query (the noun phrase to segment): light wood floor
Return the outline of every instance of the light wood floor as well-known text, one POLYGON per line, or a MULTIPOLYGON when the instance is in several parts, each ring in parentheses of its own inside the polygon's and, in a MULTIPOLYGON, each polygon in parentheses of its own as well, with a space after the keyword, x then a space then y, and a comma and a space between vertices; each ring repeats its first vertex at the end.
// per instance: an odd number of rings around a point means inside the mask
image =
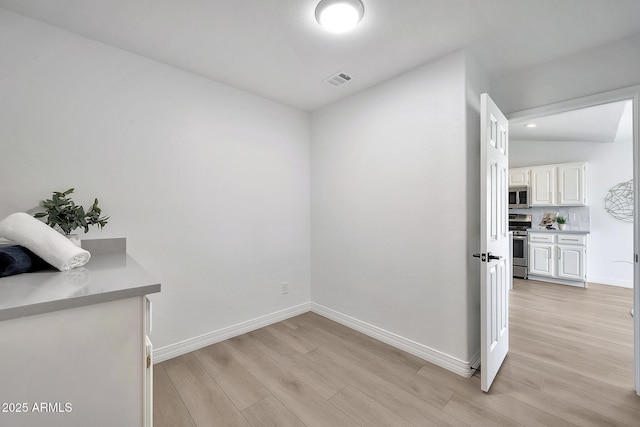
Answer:
POLYGON ((154 369, 154 421, 156 427, 209 426, 478 426, 500 425, 577 426, 640 425, 640 400, 633 390, 632 307, 632 290, 598 285, 586 289, 518 280, 511 295, 511 341, 510 352, 489 394, 481 393, 479 376, 465 379, 315 314, 308 313, 156 365, 154 369))

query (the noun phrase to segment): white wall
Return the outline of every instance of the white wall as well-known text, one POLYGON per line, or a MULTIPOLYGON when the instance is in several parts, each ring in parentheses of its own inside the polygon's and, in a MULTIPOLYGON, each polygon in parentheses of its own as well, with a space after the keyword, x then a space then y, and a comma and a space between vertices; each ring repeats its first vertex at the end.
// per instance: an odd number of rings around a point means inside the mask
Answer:
MULTIPOLYGON (((466 56, 458 52, 320 110, 312 115, 312 177, 311 181, 312 243, 312 302, 372 325, 463 361, 469 361, 479 348, 479 313, 479 294, 472 291, 477 282, 469 283, 470 241, 479 236, 476 169, 468 169, 468 162, 479 162, 479 151, 468 146, 467 116, 477 109, 478 100, 467 105, 466 56)), ((479 67, 474 73, 481 75, 479 67)))
POLYGON ((129 252, 162 283, 162 293, 154 296, 154 345, 158 348, 309 301, 310 272, 309 143, 309 116, 305 113, 57 29, 0 9, 0 201, 0 217, 31 208, 53 191, 76 187, 77 201, 87 205, 95 195, 111 219, 104 231, 90 231, 90 238, 127 236, 129 252), (289 282, 289 295, 280 295, 283 281, 289 282))
MULTIPOLYGON (((481 156, 480 141, 481 137, 480 98, 482 93, 489 92, 490 82, 486 70, 471 56, 467 54, 466 67, 466 127, 467 131, 466 166, 467 185, 465 194, 467 239, 466 255, 479 251, 481 243, 480 205, 481 201, 480 160, 481 156)), ((480 311, 481 291, 480 276, 481 272, 479 260, 468 255, 466 259, 467 281, 467 306, 468 312, 467 327, 470 332, 468 336, 468 346, 471 356, 474 350, 480 349, 481 344, 480 329, 481 312, 480 311)))
POLYGON ((610 188, 633 177, 633 152, 631 103, 625 111, 615 142, 607 143, 533 141, 511 141, 510 167, 514 167, 580 161, 587 161, 587 203, 590 207, 591 232, 588 238, 587 267, 587 280, 592 282, 629 287, 633 287, 633 224, 623 222, 612 217, 604 210, 604 200, 610 188))
MULTIPOLYGON (((640 34, 537 66, 494 78, 491 82, 491 95, 504 112, 508 113, 640 84, 640 34)), ((589 203, 592 207, 591 212, 592 234, 589 238, 588 279, 592 281, 628 286, 632 285, 632 266, 622 261, 631 261, 633 226, 610 218, 602 209, 605 193, 614 185, 631 178, 633 165, 632 160, 631 142, 618 141, 615 149, 592 144, 572 143, 555 144, 547 143, 543 149, 526 148, 524 143, 512 144, 510 164, 514 166, 581 160, 589 160, 589 203), (614 240, 621 243, 616 246, 614 240)))
POLYGON ((628 38, 623 39, 537 66, 493 78, 491 82, 491 96, 505 114, 589 95, 640 84, 640 33, 628 38))

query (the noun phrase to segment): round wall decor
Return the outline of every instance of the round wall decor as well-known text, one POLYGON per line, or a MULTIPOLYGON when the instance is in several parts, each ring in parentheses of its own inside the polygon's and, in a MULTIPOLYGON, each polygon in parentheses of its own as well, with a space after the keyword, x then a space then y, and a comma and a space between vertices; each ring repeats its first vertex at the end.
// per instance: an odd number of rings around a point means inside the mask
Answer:
POLYGON ((605 198, 605 210, 615 218, 625 222, 633 222, 634 218, 634 204, 633 183, 633 179, 616 185, 610 189, 605 198))

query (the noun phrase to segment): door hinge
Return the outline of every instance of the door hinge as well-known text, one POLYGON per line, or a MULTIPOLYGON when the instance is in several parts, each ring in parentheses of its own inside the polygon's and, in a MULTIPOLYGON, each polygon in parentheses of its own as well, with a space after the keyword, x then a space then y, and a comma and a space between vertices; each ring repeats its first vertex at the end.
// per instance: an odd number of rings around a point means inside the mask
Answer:
POLYGON ((151 357, 152 356, 148 355, 146 357, 146 367, 147 369, 150 368, 151 364, 151 357))

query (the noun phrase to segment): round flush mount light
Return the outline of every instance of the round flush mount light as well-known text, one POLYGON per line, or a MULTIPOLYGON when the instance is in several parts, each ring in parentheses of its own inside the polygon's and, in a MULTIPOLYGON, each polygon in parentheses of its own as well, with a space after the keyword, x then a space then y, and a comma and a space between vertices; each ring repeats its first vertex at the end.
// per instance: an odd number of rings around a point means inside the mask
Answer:
POLYGON ((341 33, 346 32, 354 28, 359 23, 363 16, 364 12, 364 4, 359 0, 321 0, 316 8, 315 13, 316 19, 320 25, 328 31, 334 33, 341 33))
POLYGON ((530 128, 535 128, 538 126, 534 123, 529 123, 525 125, 525 127, 530 128))

